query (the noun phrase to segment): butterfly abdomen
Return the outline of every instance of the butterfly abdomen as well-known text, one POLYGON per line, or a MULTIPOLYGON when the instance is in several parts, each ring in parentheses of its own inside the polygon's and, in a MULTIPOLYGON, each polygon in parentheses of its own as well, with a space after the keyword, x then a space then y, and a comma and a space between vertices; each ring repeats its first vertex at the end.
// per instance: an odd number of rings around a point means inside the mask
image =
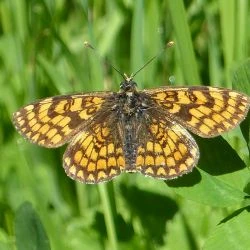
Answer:
POLYGON ((116 107, 116 117, 118 124, 118 131, 121 131, 120 136, 122 143, 126 165, 126 170, 131 172, 136 171, 136 161, 139 143, 138 139, 141 135, 141 128, 140 130, 141 125, 145 119, 145 114, 147 107, 147 101, 144 97, 140 92, 133 91, 135 92, 128 91, 128 92, 119 93, 118 97, 119 101, 117 102, 118 104, 116 107))

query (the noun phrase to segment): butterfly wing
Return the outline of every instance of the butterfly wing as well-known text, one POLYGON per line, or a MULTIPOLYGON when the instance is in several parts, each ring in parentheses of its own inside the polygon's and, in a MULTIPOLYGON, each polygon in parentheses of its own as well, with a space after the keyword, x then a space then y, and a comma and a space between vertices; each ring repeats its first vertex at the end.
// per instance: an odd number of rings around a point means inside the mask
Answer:
POLYGON ((93 118, 105 102, 112 97, 112 92, 93 92, 95 93, 77 94, 73 95, 57 96, 41 100, 33 103, 22 108, 13 114, 13 122, 19 133, 32 142, 45 147, 59 147, 67 142, 78 132, 84 122, 93 118))
POLYGON ((70 143, 64 155, 63 161, 64 163, 64 168, 68 176, 72 178, 81 182, 88 183, 94 183, 94 184, 107 181, 112 179, 123 171, 125 167, 125 161, 123 151, 120 140, 119 140, 114 132, 110 127, 106 121, 100 122, 100 123, 96 121, 88 127, 90 128, 79 133, 75 137, 70 143))
POLYGON ((196 166, 199 156, 199 150, 195 141, 185 128, 163 116, 157 116, 161 114, 151 110, 153 118, 146 122, 144 129, 147 135, 146 137, 141 137, 137 152, 136 163, 136 170, 147 176, 164 179, 172 179, 182 175, 191 171, 194 166, 196 166))
POLYGON ((145 93, 150 96, 150 98, 160 106, 166 110, 166 114, 184 127, 189 129, 192 132, 203 137, 214 137, 235 127, 245 118, 249 109, 250 101, 249 97, 241 93, 229 89, 210 87, 204 87, 165 87, 156 89, 146 90, 145 93))

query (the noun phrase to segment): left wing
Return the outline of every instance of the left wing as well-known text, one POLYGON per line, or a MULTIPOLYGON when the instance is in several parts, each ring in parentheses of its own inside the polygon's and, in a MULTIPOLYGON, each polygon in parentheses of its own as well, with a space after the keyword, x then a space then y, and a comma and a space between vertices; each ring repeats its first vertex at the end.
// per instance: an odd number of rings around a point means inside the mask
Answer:
POLYGON ((44 147, 58 147, 68 142, 78 131, 82 124, 88 120, 91 120, 101 108, 104 103, 112 96, 112 92, 94 92, 92 93, 59 96, 57 96, 40 100, 23 107, 13 114, 13 122, 19 133, 30 141, 44 147))

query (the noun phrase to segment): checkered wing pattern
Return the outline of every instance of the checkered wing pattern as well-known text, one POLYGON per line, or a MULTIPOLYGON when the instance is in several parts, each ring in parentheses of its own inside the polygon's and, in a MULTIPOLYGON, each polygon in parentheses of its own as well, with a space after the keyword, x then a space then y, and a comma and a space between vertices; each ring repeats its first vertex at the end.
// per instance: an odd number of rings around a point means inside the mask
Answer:
MULTIPOLYGON (((249 109, 250 100, 247 96, 232 90, 210 87, 164 87, 162 88, 132 92, 128 91, 116 93, 110 92, 96 92, 47 98, 28 105, 15 112, 13 116, 13 121, 18 131, 25 137, 32 142, 45 147, 57 147, 69 142, 69 144, 63 158, 64 169, 70 178, 86 183, 98 183, 110 180, 122 172, 140 172, 145 175, 163 179, 172 179, 190 171, 196 165, 199 158, 199 150, 195 141, 186 129, 202 137, 212 137, 228 131, 240 123, 245 117, 249 109)), ((129 79, 125 84, 130 84, 129 79)))
POLYGON ((241 93, 229 89, 210 87, 168 87, 158 88, 159 89, 146 90, 145 93, 151 97, 155 102, 166 110, 166 115, 194 133, 202 137, 213 137, 228 131, 238 125, 245 117, 249 109, 250 102, 249 97, 241 93))
POLYGON ((163 117, 159 117, 159 119, 153 119, 151 123, 147 125, 146 131, 148 135, 146 140, 142 140, 137 151, 136 165, 137 171, 139 171, 145 175, 157 178, 166 179, 172 179, 191 171, 194 166, 196 165, 199 158, 199 150, 195 141, 185 128, 163 117))
POLYGON ((26 138, 32 142, 45 147, 58 147, 70 141, 74 135, 78 133, 81 128, 83 123, 92 119, 102 106, 102 105, 110 95, 110 92, 94 92, 96 93, 81 94, 61 96, 57 96, 40 100, 22 108, 13 114, 13 122, 18 131, 26 138))
POLYGON ((107 126, 107 122, 103 122, 101 123, 95 123, 90 127, 92 129, 84 130, 77 135, 70 143, 64 155, 64 168, 67 174, 73 179, 75 179, 81 182, 90 183, 98 183, 110 180, 121 173, 125 167, 125 161, 122 147, 120 141, 116 139, 111 131, 110 126, 107 126))

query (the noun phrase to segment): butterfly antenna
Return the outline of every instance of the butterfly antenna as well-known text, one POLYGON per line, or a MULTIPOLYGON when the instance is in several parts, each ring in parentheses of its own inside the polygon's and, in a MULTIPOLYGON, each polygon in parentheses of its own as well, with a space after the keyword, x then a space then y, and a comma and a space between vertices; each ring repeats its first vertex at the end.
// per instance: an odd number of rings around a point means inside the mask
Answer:
POLYGON ((134 77, 136 75, 142 70, 156 58, 160 55, 162 54, 162 52, 166 50, 166 49, 171 47, 174 46, 175 42, 174 44, 174 41, 169 41, 163 49, 157 54, 150 59, 138 70, 134 73, 133 72, 132 77, 134 77))
MULTIPOLYGON (((92 49, 103 62, 105 60, 102 60, 103 58, 91 44, 87 41, 85 41, 84 44, 85 47, 88 48, 92 49)), ((105 64, 111 67, 125 79, 127 78, 127 76, 121 72, 122 71, 118 69, 109 62, 105 61, 105 64)))
MULTIPOLYGON (((109 62, 106 61, 105 64, 110 66, 111 67, 125 79, 123 80, 127 80, 129 78, 131 79, 136 75, 142 70, 156 58, 160 55, 161 55, 163 51, 164 51, 168 48, 174 46, 175 43, 173 41, 169 41, 166 45, 159 53, 154 56, 149 60, 138 70, 129 77, 124 73, 123 73, 109 62)), ((85 47, 88 48, 92 49, 97 55, 101 60, 102 58, 102 57, 96 50, 89 42, 85 41, 84 44, 85 47)))

